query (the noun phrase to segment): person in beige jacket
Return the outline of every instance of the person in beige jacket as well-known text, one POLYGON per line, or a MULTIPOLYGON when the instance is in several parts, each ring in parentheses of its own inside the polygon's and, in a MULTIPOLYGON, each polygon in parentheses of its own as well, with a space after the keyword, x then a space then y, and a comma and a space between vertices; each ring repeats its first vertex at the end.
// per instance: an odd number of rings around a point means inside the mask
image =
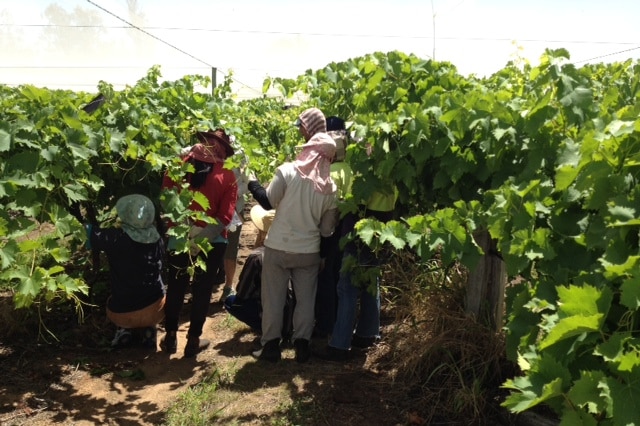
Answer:
POLYGON ((260 360, 274 362, 281 360, 281 333, 289 280, 291 281, 296 300, 293 317, 293 333, 292 338, 297 361, 303 363, 309 360, 311 353, 310 343, 315 319, 314 310, 318 273, 321 262, 321 238, 332 236, 338 219, 336 187, 330 176, 330 165, 336 151, 335 141, 326 133, 326 122, 324 114, 318 108, 310 108, 300 114, 296 123, 306 142, 294 161, 285 163, 277 168, 275 175, 266 189, 254 180, 249 182, 249 190, 264 209, 276 209, 275 217, 264 242, 265 248, 262 275, 262 292, 261 299, 263 310, 261 348, 253 354, 260 360))

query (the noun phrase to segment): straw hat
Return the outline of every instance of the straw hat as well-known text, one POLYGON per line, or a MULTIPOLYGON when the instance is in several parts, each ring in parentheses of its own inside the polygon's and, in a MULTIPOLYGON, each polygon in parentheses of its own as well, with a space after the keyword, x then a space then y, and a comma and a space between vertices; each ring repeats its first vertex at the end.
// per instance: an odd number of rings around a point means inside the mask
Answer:
POLYGON ((257 203, 250 211, 250 217, 252 221, 259 230, 267 233, 272 223, 275 216, 275 210, 266 210, 257 203))

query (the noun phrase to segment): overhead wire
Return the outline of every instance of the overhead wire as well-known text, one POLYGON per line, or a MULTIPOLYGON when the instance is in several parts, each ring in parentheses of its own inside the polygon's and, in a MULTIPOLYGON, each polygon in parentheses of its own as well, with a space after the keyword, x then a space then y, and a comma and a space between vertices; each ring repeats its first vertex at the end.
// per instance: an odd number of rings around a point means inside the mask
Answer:
MULTIPOLYGON (((288 35, 305 36, 335 37, 352 38, 392 38, 415 39, 432 39, 434 36, 414 35, 385 34, 347 33, 339 33, 329 32, 325 33, 313 32, 277 31, 233 29, 190 28, 184 27, 141 27, 130 24, 123 19, 118 17, 121 20, 130 26, 85 25, 36 24, 0 24, 5 26, 24 27, 41 27, 74 28, 113 29, 124 29, 135 28, 165 43, 156 36, 149 33, 145 30, 174 31, 187 31, 253 34, 288 35)), ((632 45, 638 44, 637 42, 623 41, 589 40, 534 39, 530 38, 523 39, 519 38, 499 37, 474 37, 452 36, 438 36, 437 39, 442 40, 475 41, 509 41, 547 43, 588 44, 599 44, 632 45)), ((93 4, 91 0, 86 0, 93 4)), ((114 16, 113 13, 106 11, 114 16)))
MULTIPOLYGON (((433 36, 402 35, 378 34, 320 33, 250 30, 240 30, 170 27, 141 27, 132 23, 90 0, 87 2, 124 23, 127 26, 82 25, 34 24, 0 24, 4 26, 33 27, 89 28, 114 29, 126 29, 133 28, 206 66, 219 72, 226 77, 228 74, 202 59, 197 57, 169 42, 149 32, 148 30, 179 31, 196 31, 255 34, 292 35, 324 36, 329 37, 359 37, 429 39, 433 36)), ((637 43, 624 41, 578 40, 532 39, 518 39, 519 42, 555 43, 580 44, 630 45, 636 45, 635 47, 597 56, 593 58, 570 62, 575 64, 588 62, 633 51, 640 49, 637 43)), ((442 36, 437 39, 444 40, 477 41, 514 41, 508 38, 466 37, 446 37, 442 36)), ((231 80, 257 93, 262 94, 259 90, 246 84, 231 75, 231 80)), ((40 68, 34 66, 16 68, 40 68)), ((5 66, 0 65, 0 68, 12 68, 5 66)), ((95 68, 110 68, 104 66, 95 68)), ((174 67, 178 68, 191 68, 189 67, 174 67)))
MULTIPOLYGON (((216 71, 221 73, 224 76, 228 76, 228 74, 218 69, 214 66, 203 60, 164 40, 138 26, 128 21, 103 7, 97 4, 91 0, 87 0, 87 2, 108 14, 121 21, 133 28, 141 32, 189 57, 207 66, 212 69, 216 69, 216 71)), ((254 88, 232 77, 231 77, 233 81, 242 85, 258 93, 261 93, 254 88)))
POLYGON ((620 51, 607 54, 601 55, 588 59, 576 61, 570 61, 574 64, 589 62, 608 57, 613 56, 624 53, 640 49, 640 46, 636 46, 636 47, 620 51))

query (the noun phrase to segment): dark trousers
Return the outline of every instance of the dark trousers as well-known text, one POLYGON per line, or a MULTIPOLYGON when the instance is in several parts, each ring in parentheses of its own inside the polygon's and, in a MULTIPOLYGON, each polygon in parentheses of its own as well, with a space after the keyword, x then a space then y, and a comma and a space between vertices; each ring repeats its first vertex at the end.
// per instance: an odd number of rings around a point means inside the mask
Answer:
MULTIPOLYGON (((190 317, 189 337, 200 337, 209 308, 217 271, 222 267, 227 243, 214 243, 212 249, 206 254, 202 252, 198 255, 205 260, 206 272, 198 267, 191 283, 192 303, 190 317)), ((190 259, 188 253, 170 253, 168 259, 168 278, 165 311, 165 331, 177 331, 180 314, 187 288, 190 283, 190 277, 187 269, 190 265, 190 259)))
POLYGON ((342 263, 342 252, 339 247, 339 236, 335 236, 327 240, 328 252, 325 261, 324 266, 320 271, 318 275, 318 284, 316 296, 315 309, 316 320, 315 327, 315 332, 321 335, 329 335, 332 333, 334 324, 336 319, 337 305, 337 284, 342 263))
POLYGON ((236 295, 229 295, 224 302, 224 307, 230 314, 250 327, 257 333, 261 333, 261 313, 262 309, 260 299, 250 299, 238 301, 236 295))

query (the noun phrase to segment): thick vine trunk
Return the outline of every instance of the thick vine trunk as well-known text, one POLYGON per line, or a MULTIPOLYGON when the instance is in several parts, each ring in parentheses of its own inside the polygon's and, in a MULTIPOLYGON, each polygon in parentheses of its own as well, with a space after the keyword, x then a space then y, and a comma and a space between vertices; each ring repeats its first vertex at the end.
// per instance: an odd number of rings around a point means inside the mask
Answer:
POLYGON ((505 265, 498 253, 495 243, 490 237, 488 231, 479 231, 474 234, 474 238, 485 254, 474 270, 470 271, 467 286, 466 312, 475 315, 479 320, 484 321, 497 330, 501 329, 503 324, 504 300, 505 287, 507 279, 505 265))

